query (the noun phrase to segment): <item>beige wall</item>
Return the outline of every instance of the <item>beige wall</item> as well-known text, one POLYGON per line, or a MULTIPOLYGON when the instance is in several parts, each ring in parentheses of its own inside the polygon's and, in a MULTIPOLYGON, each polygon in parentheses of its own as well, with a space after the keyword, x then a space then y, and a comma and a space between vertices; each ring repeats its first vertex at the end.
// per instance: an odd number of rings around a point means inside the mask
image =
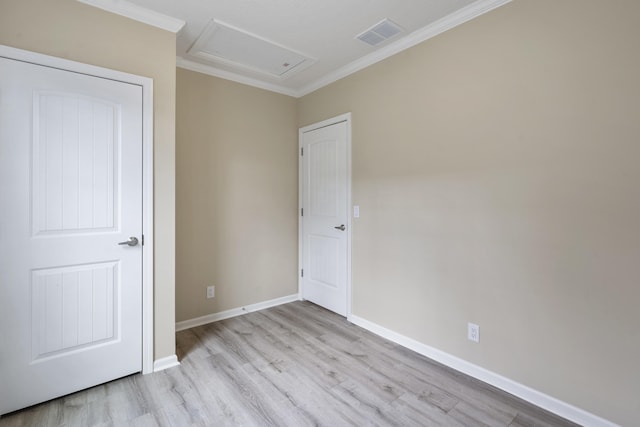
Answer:
POLYGON ((154 78, 155 181, 156 239, 155 326, 157 359, 174 353, 174 318, 182 320, 296 293, 297 128, 350 110, 353 114, 353 203, 361 206, 361 217, 353 222, 353 313, 623 425, 634 425, 640 416, 636 397, 640 395, 640 342, 638 304, 640 297, 640 185, 639 56, 638 52, 640 3, 629 0, 606 2, 594 0, 519 0, 299 100, 178 69, 178 281, 177 312, 174 317, 174 179, 175 35, 69 0, 4 0, 0 8, 0 43, 154 78), (481 344, 471 344, 465 337, 467 321, 481 324, 481 344), (217 297, 204 299, 206 284, 216 284, 217 297))
POLYGON ((175 302, 174 260, 175 256, 174 234, 175 226, 175 166, 175 35, 71 0, 2 0, 0 7, 0 44, 153 78, 154 84, 155 244, 155 281, 154 285, 155 301, 155 359, 175 354, 175 302))
POLYGON ((353 113, 353 202, 362 209, 353 226, 353 313, 362 317, 623 425, 636 425, 640 419, 640 328, 640 71, 640 2, 634 1, 564 0, 518 0, 299 100, 299 127, 349 111, 353 113), (481 344, 466 341, 467 321, 481 325, 481 344))
POLYGON ((177 76, 177 302, 177 321, 185 320, 297 293, 297 130, 296 99, 183 69, 178 69, 177 76), (215 299, 206 299, 206 285, 216 285, 215 299))

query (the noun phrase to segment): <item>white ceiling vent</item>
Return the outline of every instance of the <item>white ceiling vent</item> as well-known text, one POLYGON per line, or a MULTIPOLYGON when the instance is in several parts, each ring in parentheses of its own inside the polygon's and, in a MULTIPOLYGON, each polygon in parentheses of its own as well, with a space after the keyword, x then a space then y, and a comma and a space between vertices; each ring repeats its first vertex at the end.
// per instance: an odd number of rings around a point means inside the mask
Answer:
POLYGON ((385 19, 376 24, 375 25, 356 36, 356 38, 372 46, 375 46, 395 36, 403 31, 402 27, 401 27, 390 20, 385 18, 385 19))
POLYGON ((253 71, 281 79, 287 78, 313 64, 317 60, 277 44, 265 39, 216 20, 212 20, 189 50, 188 54, 205 62, 253 71))

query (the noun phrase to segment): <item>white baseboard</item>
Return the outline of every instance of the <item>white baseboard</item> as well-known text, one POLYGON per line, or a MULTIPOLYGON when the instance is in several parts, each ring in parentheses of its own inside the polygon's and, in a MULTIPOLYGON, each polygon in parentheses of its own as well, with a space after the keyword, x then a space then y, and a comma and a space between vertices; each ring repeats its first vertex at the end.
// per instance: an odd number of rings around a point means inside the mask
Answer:
POLYGON ((557 415, 581 425, 597 427, 620 427, 609 421, 538 391, 447 353, 407 337, 355 315, 351 315, 348 320, 353 323, 389 340, 412 350, 435 361, 496 387, 535 405, 557 415))
POLYGON ((153 367, 153 372, 158 372, 175 366, 179 366, 181 364, 178 360, 176 355, 172 355, 167 357, 155 360, 153 367))
POLYGON ((299 300, 299 294, 293 294, 287 296, 245 306, 203 316, 196 318, 178 322, 176 324, 176 332, 188 329, 210 323, 260 310, 288 303, 299 300))

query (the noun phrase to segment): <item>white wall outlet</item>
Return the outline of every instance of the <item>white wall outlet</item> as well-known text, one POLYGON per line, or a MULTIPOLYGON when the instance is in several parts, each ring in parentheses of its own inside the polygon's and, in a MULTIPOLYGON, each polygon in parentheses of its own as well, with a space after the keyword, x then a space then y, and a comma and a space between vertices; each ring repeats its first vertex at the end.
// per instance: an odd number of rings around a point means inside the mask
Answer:
POLYGON ((214 298, 215 294, 215 286, 207 286, 207 298, 214 298))
POLYGON ((468 339, 477 343, 479 343, 480 336, 479 325, 471 323, 468 323, 468 339))
POLYGON ((353 208, 353 217, 355 218, 359 218, 360 214, 359 207, 359 205, 354 205, 353 208))

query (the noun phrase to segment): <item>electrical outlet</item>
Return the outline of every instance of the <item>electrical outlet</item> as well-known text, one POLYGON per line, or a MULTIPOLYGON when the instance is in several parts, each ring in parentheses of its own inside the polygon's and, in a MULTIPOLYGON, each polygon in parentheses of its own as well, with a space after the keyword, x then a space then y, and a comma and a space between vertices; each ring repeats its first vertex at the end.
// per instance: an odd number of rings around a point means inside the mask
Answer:
POLYGON ((215 286, 207 286, 207 298, 214 298, 215 294, 215 286))
POLYGON ((471 323, 468 323, 468 339, 477 343, 479 343, 480 336, 479 325, 471 323))

